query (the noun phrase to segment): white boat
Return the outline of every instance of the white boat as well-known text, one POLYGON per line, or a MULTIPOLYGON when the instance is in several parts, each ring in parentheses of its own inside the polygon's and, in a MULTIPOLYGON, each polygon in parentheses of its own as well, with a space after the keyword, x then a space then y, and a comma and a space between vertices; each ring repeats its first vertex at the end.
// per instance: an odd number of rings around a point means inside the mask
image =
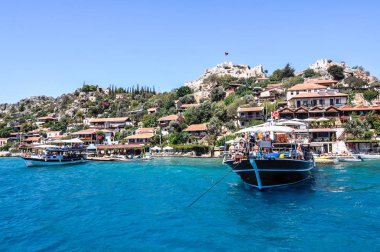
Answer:
POLYGON ((53 166, 62 165, 77 164, 87 162, 84 156, 85 148, 75 147, 67 147, 63 148, 55 147, 47 147, 43 154, 36 154, 36 153, 22 157, 27 167, 42 166, 53 166))
POLYGON ((355 156, 362 159, 367 160, 375 160, 380 159, 380 154, 356 154, 353 156, 355 156))
POLYGON ((364 160, 358 157, 340 157, 336 159, 340 162, 361 162, 364 160))

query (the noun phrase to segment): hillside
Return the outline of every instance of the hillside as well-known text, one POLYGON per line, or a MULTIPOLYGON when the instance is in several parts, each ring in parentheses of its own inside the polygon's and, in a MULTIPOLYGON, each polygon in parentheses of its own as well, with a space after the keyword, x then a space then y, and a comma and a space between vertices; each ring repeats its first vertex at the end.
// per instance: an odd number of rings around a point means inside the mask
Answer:
POLYGON ((224 62, 214 67, 206 69, 202 76, 201 76, 195 80, 186 82, 184 85, 190 87, 194 92, 195 99, 198 101, 203 98, 208 98, 211 90, 217 86, 217 82, 215 81, 215 77, 221 77, 227 75, 237 78, 249 78, 264 77, 266 76, 262 65, 259 65, 252 68, 248 65, 240 64, 234 64, 231 62, 224 62))

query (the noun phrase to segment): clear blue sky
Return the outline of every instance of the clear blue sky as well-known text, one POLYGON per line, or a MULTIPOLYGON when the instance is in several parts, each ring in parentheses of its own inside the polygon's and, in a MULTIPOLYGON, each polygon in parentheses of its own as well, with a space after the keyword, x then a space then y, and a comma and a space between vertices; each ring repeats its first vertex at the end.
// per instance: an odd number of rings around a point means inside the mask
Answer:
POLYGON ((155 85, 158 90, 165 91, 180 86, 186 81, 194 79, 202 74, 205 68, 213 66, 225 60, 224 51, 230 52, 228 60, 237 63, 253 65, 262 64, 270 72, 277 68, 282 67, 288 62, 298 70, 303 69, 320 58, 328 58, 338 61, 345 61, 351 65, 362 65, 373 74, 380 76, 379 62, 380 58, 380 1, 281 1, 259 0, 245 1, 178 1, 174 0, 152 1, 140 0, 132 1, 79 1, 15 1, 1 2, 0 13, 0 103, 17 101, 21 98, 33 95, 50 95, 55 96, 72 91, 81 86, 84 81, 106 87, 112 84, 125 87, 134 84, 155 85))

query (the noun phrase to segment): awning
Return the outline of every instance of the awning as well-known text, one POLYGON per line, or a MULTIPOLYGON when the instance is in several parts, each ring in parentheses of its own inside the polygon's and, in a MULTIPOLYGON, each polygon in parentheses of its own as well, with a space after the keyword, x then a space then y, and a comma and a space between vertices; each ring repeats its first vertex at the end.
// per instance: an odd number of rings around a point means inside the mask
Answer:
POLYGON ((310 145, 312 147, 321 147, 325 144, 318 142, 311 142, 310 145))

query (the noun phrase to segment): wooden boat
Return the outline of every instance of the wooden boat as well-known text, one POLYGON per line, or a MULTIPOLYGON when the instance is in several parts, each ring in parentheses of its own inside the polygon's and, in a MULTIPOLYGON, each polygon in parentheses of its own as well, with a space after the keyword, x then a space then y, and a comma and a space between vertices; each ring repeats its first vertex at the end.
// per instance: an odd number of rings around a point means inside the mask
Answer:
POLYGON ((34 153, 30 155, 26 155, 22 157, 27 167, 42 166, 48 166, 69 165, 78 164, 86 162, 84 154, 86 149, 82 147, 47 147, 41 149, 44 149, 43 153, 34 153))
MULTIPOLYGON (((230 158, 225 159, 224 163, 230 166, 235 173, 239 175, 244 182, 249 185, 260 190, 293 184, 303 181, 309 178, 312 170, 315 166, 314 158, 311 152, 308 152, 308 145, 303 145, 304 153, 299 153, 291 147, 296 147, 292 144, 282 144, 283 151, 279 151, 276 153, 269 153, 265 154, 261 153, 261 150, 270 149, 274 149, 275 146, 269 141, 260 141, 260 150, 258 153, 254 154, 249 151, 253 147, 248 143, 244 143, 244 150, 230 158)), ((287 133, 293 132, 293 129, 289 127, 279 126, 268 126, 264 128, 254 128, 251 132, 265 132, 269 131, 287 133)))

